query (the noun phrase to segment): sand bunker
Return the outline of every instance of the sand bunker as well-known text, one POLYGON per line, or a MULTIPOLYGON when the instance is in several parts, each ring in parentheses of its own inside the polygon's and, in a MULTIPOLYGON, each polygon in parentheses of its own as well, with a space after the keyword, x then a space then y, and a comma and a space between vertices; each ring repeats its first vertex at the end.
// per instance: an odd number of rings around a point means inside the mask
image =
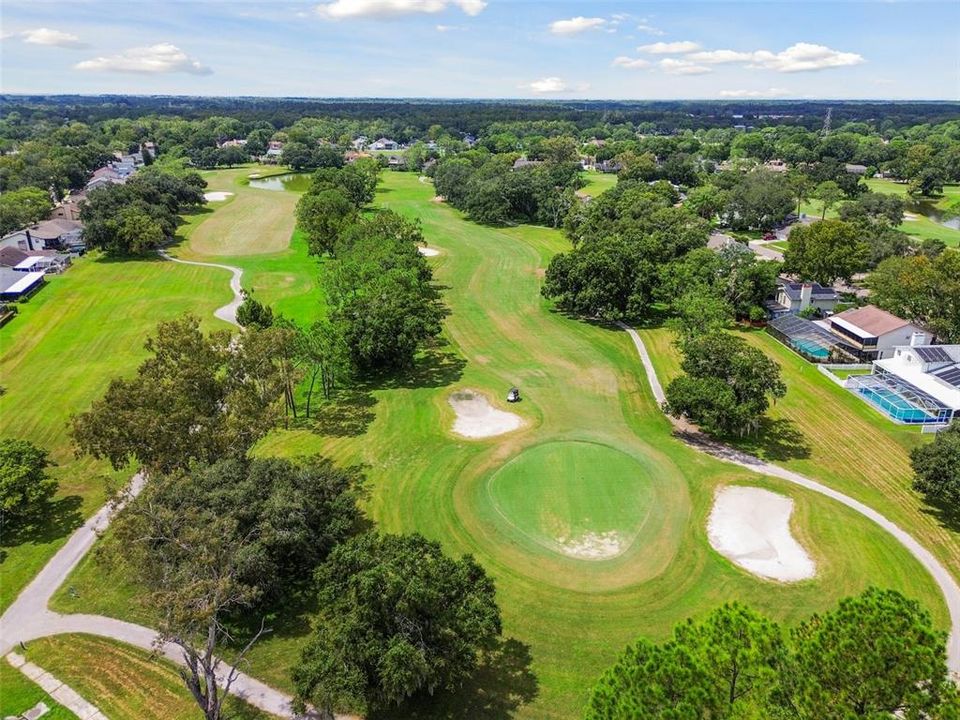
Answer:
POLYGON ((422 255, 428 257, 432 257, 437 256, 440 254, 439 250, 427 247, 419 246, 417 251, 422 255))
POLYGON ((909 212, 904 212, 903 217, 904 221, 918 221, 919 217, 917 214, 909 212))
POLYGON ((745 570, 761 577, 787 582, 798 581, 815 576, 815 564, 803 548, 793 537, 788 523, 793 510, 793 499, 756 487, 730 486, 722 489, 717 493, 708 523, 708 537, 713 548, 745 570))
POLYGON ((219 191, 212 191, 204 193, 204 199, 209 202, 213 202, 224 201, 235 194, 231 192, 219 191))
POLYGON ((562 553, 574 558, 586 560, 606 560, 620 555, 626 548, 619 534, 613 530, 608 532, 600 533, 589 532, 574 538, 557 538, 557 542, 562 553))
POLYGON ((469 438, 483 438, 495 436, 515 430, 523 424, 520 417, 512 413, 499 410, 492 406, 484 395, 472 390, 460 390, 450 395, 449 402, 456 415, 453 431, 457 434, 469 438))

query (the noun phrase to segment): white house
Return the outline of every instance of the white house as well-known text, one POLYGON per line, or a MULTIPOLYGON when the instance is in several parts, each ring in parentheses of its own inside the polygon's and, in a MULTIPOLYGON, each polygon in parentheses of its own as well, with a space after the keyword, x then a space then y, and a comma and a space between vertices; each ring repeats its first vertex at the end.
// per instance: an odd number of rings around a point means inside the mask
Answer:
POLYGON ((847 310, 832 316, 825 323, 829 330, 840 337, 848 345, 852 346, 862 360, 876 360, 891 357, 897 347, 913 344, 928 345, 931 339, 922 328, 872 305, 847 310))
POLYGON ((853 376, 848 379, 848 386, 895 421, 910 424, 949 422, 953 417, 960 417, 960 345, 923 345, 924 338, 917 334, 911 344, 894 348, 889 357, 874 361, 872 374, 865 376, 853 376))

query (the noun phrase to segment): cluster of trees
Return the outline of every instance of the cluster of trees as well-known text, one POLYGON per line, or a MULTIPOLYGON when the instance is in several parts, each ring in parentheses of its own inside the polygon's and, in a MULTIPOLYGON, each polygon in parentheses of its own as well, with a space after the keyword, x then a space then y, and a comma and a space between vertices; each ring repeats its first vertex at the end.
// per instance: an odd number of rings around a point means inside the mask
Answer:
POLYGON ((772 399, 783 398, 787 389, 781 378, 780 366, 758 349, 750 346, 744 339, 721 331, 715 330, 683 337, 678 344, 684 356, 680 365, 684 374, 672 380, 666 389, 666 411, 674 416, 688 418, 709 434, 750 434, 758 430, 772 399))
MULTIPOLYGON (((236 338, 224 333, 202 334, 195 318, 187 316, 161 324, 146 346, 150 355, 131 380, 116 379, 91 410, 72 418, 72 432, 78 451, 109 459, 118 469, 135 460, 147 478, 142 493, 128 498, 99 557, 134 581, 159 622, 160 639, 180 646, 186 665, 182 677, 206 720, 222 720, 224 700, 248 651, 269 630, 268 621, 285 605, 315 593, 323 610, 293 674, 300 704, 311 703, 326 713, 382 711, 418 693, 454 688, 469 675, 502 631, 493 582, 472 558, 453 559, 423 537, 376 534, 356 504, 364 481, 358 470, 340 468, 322 457, 287 460, 249 457, 252 445, 275 425, 285 398, 287 347, 275 340, 290 329, 275 322, 266 329, 252 323, 236 338), (223 654, 230 654, 231 666, 222 668, 223 654)), ((13 477, 22 463, 42 470, 42 458, 19 458, 22 448, 6 442, 0 448, 0 478, 13 477)), ((268 314, 252 310, 250 314, 264 321, 268 314)))
POLYGON ((762 312, 761 302, 775 288, 778 264, 759 262, 747 248, 733 246, 717 254, 705 248, 710 224, 686 207, 676 207, 677 190, 662 180, 651 185, 627 179, 589 203, 576 205, 565 220, 565 230, 575 246, 572 251, 554 256, 546 272, 543 295, 554 300, 561 310, 583 316, 614 320, 628 318, 642 321, 665 309, 694 324, 755 317, 762 312))
POLYGON ((0 236, 47 218, 53 207, 53 203, 49 192, 35 187, 27 187, 0 193, 0 236))
POLYGON ((699 622, 689 621, 677 626, 670 640, 658 645, 642 639, 629 648, 597 684, 585 715, 588 720, 673 720, 679 718, 769 718, 773 720, 848 720, 854 718, 956 718, 960 712, 960 696, 946 669, 945 634, 935 631, 930 616, 916 603, 891 590, 870 588, 858 596, 841 600, 837 608, 802 622, 785 637, 783 630, 758 612, 738 604, 724 605, 699 622))
POLYGON ((186 209, 200 207, 205 201, 202 193, 207 183, 198 173, 190 172, 179 174, 168 172, 155 166, 143 169, 123 184, 108 185, 91 191, 81 208, 81 219, 84 224, 84 239, 88 247, 99 249, 112 256, 138 255, 157 249, 174 238, 179 221, 178 214, 186 209))
POLYGON ((944 251, 941 247, 930 247, 928 251, 905 257, 890 257, 880 263, 867 279, 867 283, 871 290, 871 302, 901 317, 908 319, 932 330, 941 341, 952 343, 960 342, 960 253, 953 251, 944 251))
POLYGON ((471 151, 439 162, 434 172, 434 181, 437 193, 453 206, 464 211, 470 218, 479 223, 500 225, 518 223, 528 223, 559 227, 576 200, 574 192, 580 185, 576 146, 572 144, 572 155, 559 153, 545 161, 533 161, 521 167, 514 168, 515 154, 493 155, 478 151, 471 151))
POLYGON ((42 515, 44 507, 57 491, 58 483, 47 475, 46 469, 52 464, 46 451, 25 440, 3 439, 0 443, 0 531, 14 523, 21 523, 42 515))
POLYGON ((344 167, 322 167, 313 174, 310 187, 299 200, 296 211, 298 226, 306 235, 311 253, 317 256, 336 254, 341 235, 358 221, 361 211, 373 200, 381 168, 378 162, 371 158, 361 158, 344 167))
POLYGON ((933 442, 916 447, 911 452, 911 462, 915 475, 913 484, 914 488, 932 500, 954 508, 960 503, 960 420, 954 420, 948 427, 938 432, 933 442))

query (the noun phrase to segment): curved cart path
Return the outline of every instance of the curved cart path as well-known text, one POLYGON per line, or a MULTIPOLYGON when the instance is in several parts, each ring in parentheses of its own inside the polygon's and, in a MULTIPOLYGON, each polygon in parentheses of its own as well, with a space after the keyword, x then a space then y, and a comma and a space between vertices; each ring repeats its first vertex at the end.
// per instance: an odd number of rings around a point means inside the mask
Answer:
POLYGON ((230 286, 235 298, 229 303, 214 311, 214 315, 218 318, 239 327, 236 317, 237 310, 243 302, 241 280, 243 270, 237 267, 223 264, 183 260, 170 255, 164 250, 158 250, 159 254, 165 259, 173 262, 182 264, 222 269, 231 272, 230 286))
MULTIPOLYGON (((955 674, 960 673, 960 586, 937 558, 898 525, 865 504, 803 475, 764 461, 759 458, 711 440, 703 434, 679 427, 676 435, 694 449, 761 474, 777 477, 835 500, 867 517, 889 533, 915 557, 930 573, 941 589, 951 618, 951 630, 948 641, 947 660, 949 670, 955 674)), ((637 332, 624 323, 617 323, 631 337, 639 355, 653 394, 658 404, 662 406, 665 401, 665 395, 645 345, 637 332)))

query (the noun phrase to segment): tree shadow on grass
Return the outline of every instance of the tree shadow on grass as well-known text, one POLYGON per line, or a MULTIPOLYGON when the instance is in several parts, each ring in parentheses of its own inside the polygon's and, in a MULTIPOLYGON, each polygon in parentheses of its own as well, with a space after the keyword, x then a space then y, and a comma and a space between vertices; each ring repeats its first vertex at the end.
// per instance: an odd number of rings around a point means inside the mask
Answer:
POLYGON ((539 690, 538 679, 530 668, 532 661, 529 645, 511 638, 500 641, 496 647, 481 659, 479 667, 460 689, 452 692, 442 692, 431 696, 424 693, 413 697, 399 708, 390 708, 371 715, 370 720, 450 720, 468 718, 472 720, 508 720, 523 706, 535 699, 539 690))
POLYGON ((438 348, 429 348, 417 357, 412 367, 406 370, 390 374, 370 376, 363 381, 363 385, 372 390, 434 388, 444 387, 460 381, 467 361, 456 353, 438 348))
POLYGON ((948 502, 924 496, 921 508, 921 512, 934 518, 942 527, 955 532, 960 532, 960 509, 955 504, 948 502))
POLYGON ((338 392, 333 400, 313 409, 311 418, 305 421, 312 431, 320 435, 336 437, 350 437, 363 435, 375 417, 374 408, 378 402, 372 393, 362 388, 353 388, 338 392))
POLYGON ((742 436, 728 436, 717 439, 767 461, 785 461, 810 458, 811 447, 809 442, 793 421, 785 418, 773 419, 765 417, 761 421, 759 430, 755 434, 742 436))
MULTIPOLYGON (((36 519, 24 519, 20 521, 7 521, 2 528, 2 544, 7 548, 28 544, 45 544, 68 535, 83 523, 84 518, 80 510, 82 502, 81 496, 69 496, 47 503, 38 509, 36 519)), ((7 559, 7 549, 0 549, 0 564, 7 559)))

